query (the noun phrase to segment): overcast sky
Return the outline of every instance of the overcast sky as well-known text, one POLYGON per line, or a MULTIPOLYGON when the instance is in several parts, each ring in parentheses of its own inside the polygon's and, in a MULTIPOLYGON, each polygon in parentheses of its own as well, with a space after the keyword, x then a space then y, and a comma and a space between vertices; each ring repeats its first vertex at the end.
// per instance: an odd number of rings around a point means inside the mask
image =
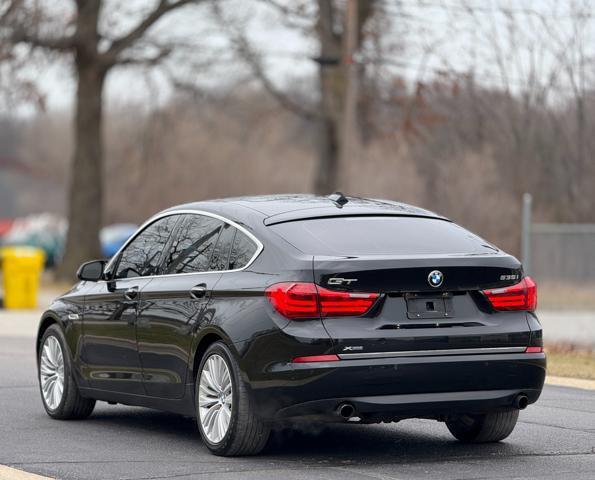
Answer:
MULTIPOLYGON (((522 89, 529 78, 540 83, 548 82, 552 71, 562 62, 577 65, 584 63, 585 77, 592 80, 593 62, 595 55, 595 0, 385 0, 392 27, 386 41, 389 46, 385 62, 397 73, 410 80, 428 79, 440 72, 451 71, 464 72, 473 69, 479 82, 495 85, 508 85, 514 89, 522 89), (571 12, 583 11, 583 18, 577 23, 571 12), (582 43, 587 61, 583 63, 578 55, 582 43)), ((253 43, 263 54, 276 82, 283 83, 314 72, 314 63, 309 59, 317 53, 317 43, 293 29, 284 26, 276 14, 265 8, 254 8, 253 3, 245 0, 229 0, 227 12, 233 20, 248 20, 247 30, 253 43)), ((119 69, 110 74, 106 87, 108 103, 141 102, 158 103, 167 99, 171 89, 158 71, 148 75, 134 70, 119 69)), ((154 35, 175 36, 196 42, 197 56, 203 51, 224 46, 224 37, 205 9, 185 9, 157 25, 154 35)), ((72 104, 74 85, 67 62, 56 61, 35 70, 36 83, 45 95, 50 109, 69 109, 72 104)), ((115 0, 107 0, 106 12, 116 5, 121 9, 114 17, 106 16, 104 22, 124 31, 137 21, 139 13, 151 6, 152 1, 130 0, 125 7, 115 0)), ((197 77, 200 83, 217 85, 238 75, 239 69, 227 64, 197 77)), ((572 77, 561 75, 555 88, 561 95, 570 90, 572 77)), ((174 63, 171 67, 182 71, 186 66, 174 63)))

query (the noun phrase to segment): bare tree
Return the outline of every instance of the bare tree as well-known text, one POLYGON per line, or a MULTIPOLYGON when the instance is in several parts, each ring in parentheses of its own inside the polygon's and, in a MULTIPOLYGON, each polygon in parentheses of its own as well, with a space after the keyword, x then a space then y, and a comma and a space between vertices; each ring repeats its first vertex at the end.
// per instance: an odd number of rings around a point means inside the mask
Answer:
POLYGON ((318 138, 317 159, 313 188, 315 192, 327 194, 339 188, 340 158, 345 149, 343 139, 346 125, 354 124, 344 117, 347 111, 346 105, 350 92, 357 97, 357 91, 350 89, 349 78, 353 86, 354 78, 349 72, 354 70, 358 76, 365 71, 357 64, 358 52, 365 40, 364 30, 367 23, 373 16, 378 0, 351 0, 356 7, 356 21, 349 36, 349 22, 345 2, 334 0, 302 0, 291 2, 272 0, 256 0, 256 4, 264 5, 277 11, 287 26, 299 30, 318 44, 318 55, 312 59, 316 64, 318 72, 318 97, 309 103, 297 99, 276 85, 264 62, 265 52, 258 52, 250 42, 244 26, 239 22, 232 22, 222 7, 217 7, 216 12, 240 58, 248 65, 253 75, 267 92, 273 96, 281 105, 310 122, 315 123, 318 138))
MULTIPOLYGON (((32 48, 17 49, 5 38, 5 34, 0 34, 0 103, 7 111, 11 111, 16 105, 33 104, 43 110, 45 106, 45 100, 34 83, 23 67, 31 61, 32 48)), ((6 0, 0 3, 0 32, 7 32, 10 28, 12 18, 24 0, 6 0)))
POLYGON ((108 5, 105 0, 76 0, 73 5, 65 6, 70 15, 68 23, 56 28, 53 12, 47 4, 23 0, 13 0, 13 4, 4 14, 7 21, 6 36, 2 41, 9 41, 12 46, 26 45, 66 55, 72 62, 77 87, 76 92, 74 132, 74 150, 72 160, 68 207, 69 226, 64 257, 59 272, 60 277, 69 278, 83 260, 100 256, 98 232, 102 224, 103 186, 103 149, 102 140, 103 118, 103 95, 106 76, 115 67, 134 64, 155 65, 169 55, 172 50, 172 45, 147 42, 148 33, 155 24, 172 12, 188 5, 203 3, 207 0, 159 0, 147 11, 139 22, 122 34, 116 35, 102 27, 102 18, 108 5))

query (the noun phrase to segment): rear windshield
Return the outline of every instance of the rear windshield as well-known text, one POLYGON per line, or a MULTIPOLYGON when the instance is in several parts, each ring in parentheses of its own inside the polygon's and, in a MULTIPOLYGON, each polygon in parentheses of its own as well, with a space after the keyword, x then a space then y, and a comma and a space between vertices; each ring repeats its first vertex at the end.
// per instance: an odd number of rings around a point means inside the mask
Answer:
POLYGON ((480 238, 461 227, 450 222, 438 219, 398 216, 390 217, 377 217, 341 217, 300 220, 269 226, 272 230, 303 252, 315 255, 412 255, 435 254, 482 254, 493 253, 498 250, 480 238))

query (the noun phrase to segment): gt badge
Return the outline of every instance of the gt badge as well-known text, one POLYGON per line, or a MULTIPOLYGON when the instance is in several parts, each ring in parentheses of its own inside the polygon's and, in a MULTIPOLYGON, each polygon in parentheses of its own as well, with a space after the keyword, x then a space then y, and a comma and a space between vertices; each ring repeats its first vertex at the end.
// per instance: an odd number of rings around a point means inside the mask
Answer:
POLYGON ((328 285, 341 285, 346 284, 344 285, 349 285, 354 282, 357 282, 357 279, 353 279, 337 277, 333 277, 335 278, 330 278, 327 282, 328 285))

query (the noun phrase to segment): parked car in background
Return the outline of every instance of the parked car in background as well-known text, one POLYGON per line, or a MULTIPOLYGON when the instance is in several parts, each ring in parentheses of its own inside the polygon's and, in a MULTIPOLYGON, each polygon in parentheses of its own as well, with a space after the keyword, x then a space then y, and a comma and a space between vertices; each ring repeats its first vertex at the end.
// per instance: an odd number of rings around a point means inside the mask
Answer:
POLYGON ((97 400, 145 406, 196 417, 204 444, 216 455, 256 454, 262 450, 274 426, 296 421, 387 422, 420 417, 443 421, 456 438, 465 442, 491 442, 505 439, 515 427, 519 411, 538 400, 544 383, 546 362, 542 347, 542 329, 535 315, 536 285, 524 272, 518 260, 438 214, 400 203, 335 195, 327 197, 296 195, 236 198, 182 205, 159 213, 146 222, 109 261, 89 261, 77 272, 81 281, 51 305, 41 318, 37 342, 41 395, 46 412, 57 420, 90 416, 97 400))
MULTIPOLYGON (((21 246, 29 246, 39 248, 45 252, 47 266, 51 267, 58 263, 63 253, 68 222, 61 216, 49 213, 46 213, 13 219, 0 219, 0 245, 21 246)), ((107 225, 101 229, 100 234, 101 253, 106 259, 114 255, 138 228, 136 224, 126 223, 107 225)))
POLYGON ((58 215, 50 213, 44 213, 13 219, 10 223, 5 222, 4 234, 0 237, 0 243, 5 246, 26 246, 38 248, 44 252, 46 261, 46 266, 51 267, 57 263, 62 255, 67 227, 67 221, 62 217, 58 215))
POLYGON ((138 225, 125 223, 126 224, 112 224, 101 229, 100 234, 100 239, 102 254, 105 258, 110 258, 117 253, 124 243, 135 233, 138 228, 138 225))

